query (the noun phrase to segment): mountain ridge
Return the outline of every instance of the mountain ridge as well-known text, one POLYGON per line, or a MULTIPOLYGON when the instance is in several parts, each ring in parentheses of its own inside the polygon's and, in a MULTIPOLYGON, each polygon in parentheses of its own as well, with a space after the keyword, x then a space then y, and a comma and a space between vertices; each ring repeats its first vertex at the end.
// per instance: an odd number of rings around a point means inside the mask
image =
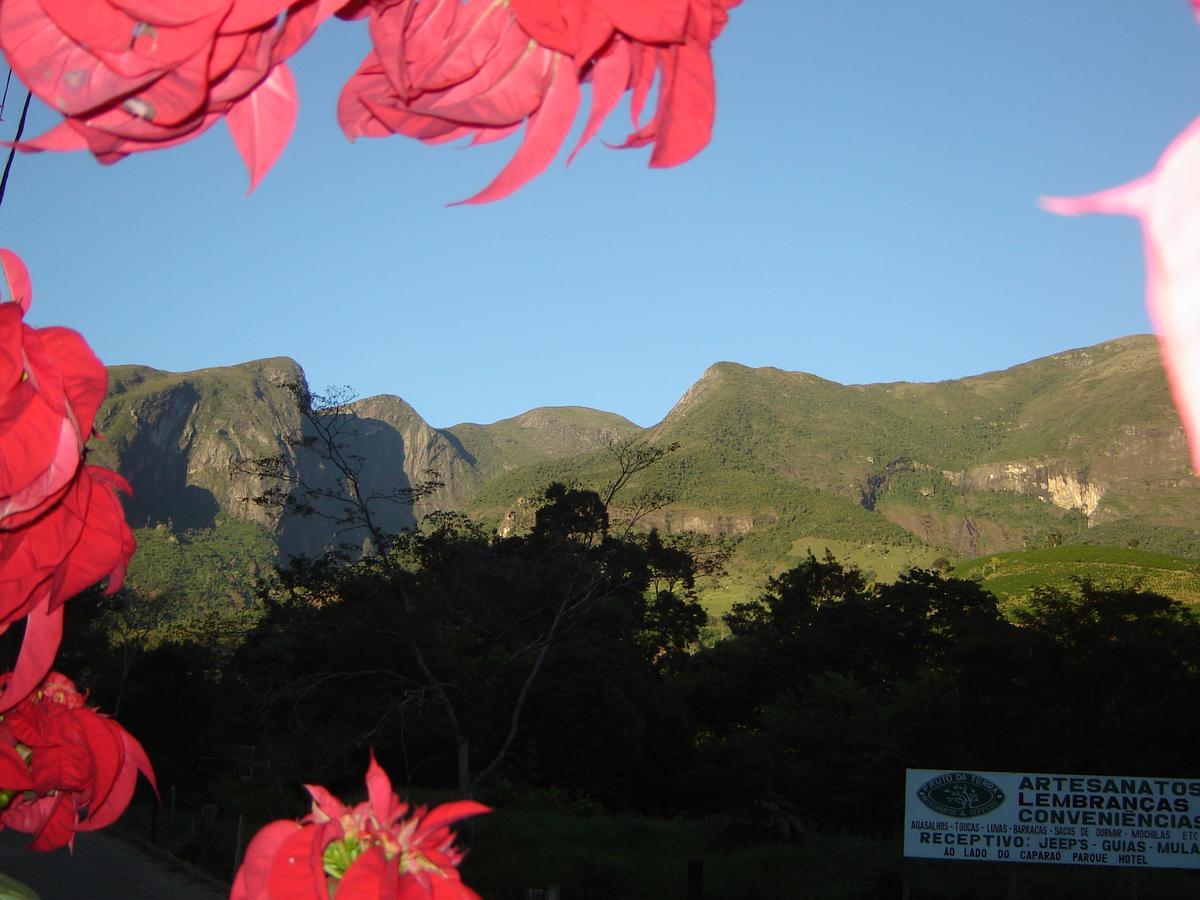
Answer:
MULTIPOLYGON (((721 361, 709 366, 657 424, 645 429, 615 413, 578 406, 540 407, 496 422, 435 428, 399 395, 385 394, 354 400, 345 441, 364 462, 364 483, 381 493, 418 484, 434 469, 446 486, 411 509, 396 507, 387 527, 408 527, 432 509, 463 511, 497 525, 554 479, 599 487, 611 471, 610 443, 638 439, 680 447, 630 486, 674 498, 645 521, 664 530, 690 529, 741 538, 736 564, 747 573, 780 567, 803 540, 885 548, 926 563, 931 552, 961 558, 1057 541, 1140 541, 1174 551, 1200 540, 1195 512, 1200 494, 1152 335, 1135 335, 1060 352, 994 372, 934 382, 896 381, 846 386, 810 373, 721 361)), ((283 520, 249 501, 268 485, 235 471, 238 458, 279 455, 287 471, 327 480, 335 474, 297 449, 304 427, 289 383, 307 390, 302 367, 285 356, 176 374, 137 365, 110 368, 110 393, 97 421, 107 440, 93 442, 97 460, 120 470, 135 486, 128 510, 135 526, 210 527, 218 514, 256 522, 275 534, 282 553, 317 553, 334 538, 308 521, 283 520)))

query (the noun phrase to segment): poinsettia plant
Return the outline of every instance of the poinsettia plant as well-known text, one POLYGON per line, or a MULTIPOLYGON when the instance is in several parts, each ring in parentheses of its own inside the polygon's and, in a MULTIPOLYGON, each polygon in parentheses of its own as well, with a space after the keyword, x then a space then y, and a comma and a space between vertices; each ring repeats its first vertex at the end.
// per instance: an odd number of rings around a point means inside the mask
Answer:
POLYGON ((333 896, 346 900, 373 898, 478 900, 478 895, 460 882, 457 868, 463 857, 449 826, 465 818, 488 812, 490 808, 469 800, 412 809, 395 795, 389 779, 372 754, 365 780, 369 799, 348 807, 321 786, 306 786, 312 800, 311 812, 300 821, 278 820, 262 828, 250 843, 232 889, 231 900, 321 900, 333 896))
POLYGON ((90 150, 100 162, 112 163, 131 153, 177 144, 192 139, 224 117, 249 170, 253 187, 282 151, 294 125, 296 106, 295 84, 284 62, 339 5, 324 0, 153 0, 5 0, 0 5, 0 46, 14 71, 39 98, 65 115, 61 124, 45 134, 20 146, 27 150, 90 150))
POLYGON ((85 704, 85 697, 68 677, 52 672, 38 687, 0 717, 0 822, 2 826, 33 835, 31 849, 49 850, 72 845, 76 833, 101 829, 116 821, 132 799, 138 772, 154 786, 154 774, 142 746, 118 724, 85 704))
POLYGON ((572 156, 594 137, 623 94, 631 91, 635 130, 621 147, 654 146, 650 166, 671 166, 690 159, 709 142, 716 104, 710 46, 728 21, 728 11, 742 0, 469 0, 465 2, 380 2, 363 3, 355 14, 368 16, 374 48, 342 91, 337 116, 348 137, 402 134, 433 144, 468 137, 476 144, 502 139, 527 122, 526 134, 514 157, 493 182, 465 202, 478 203, 504 198, 550 165, 569 132, 581 101, 581 83, 592 83, 592 111, 572 156), (656 74, 661 76, 656 112, 647 124, 639 123, 656 74))
POLYGON ((0 826, 32 834, 31 848, 45 851, 72 844, 76 832, 101 828, 115 821, 129 804, 139 771, 153 783, 153 772, 142 748, 124 729, 87 706, 69 678, 50 671, 61 638, 64 603, 81 590, 106 579, 109 593, 118 589, 136 544, 117 495, 130 486, 114 472, 84 463, 84 448, 107 388, 107 372, 81 336, 66 328, 32 328, 23 321, 32 301, 31 279, 21 259, 10 250, 0 250, 0 469, 0 633, 24 621, 24 632, 14 671, 0 676, 0 826))
POLYGON ((83 451, 107 388, 107 372, 81 336, 66 328, 31 328, 23 320, 33 298, 29 274, 19 257, 10 250, 0 250, 4 295, 0 307, 0 634, 24 619, 25 630, 15 669, 0 693, 0 713, 20 703, 48 674, 62 635, 63 603, 80 591, 107 578, 107 591, 117 591, 136 544, 117 495, 130 487, 117 473, 83 463, 83 451))
POLYGON ((514 158, 491 184, 465 202, 500 200, 544 170, 557 154, 576 116, 584 81, 593 84, 593 107, 580 146, 590 140, 624 93, 632 91, 635 130, 622 147, 654 145, 651 166, 673 166, 690 158, 709 142, 716 102, 710 47, 741 0, 298 0, 6 0, 0 4, 0 47, 16 73, 40 99, 63 114, 63 121, 45 134, 17 145, 24 151, 89 149, 101 163, 112 163, 130 154, 189 141, 224 117, 255 186, 285 148, 295 123, 298 99, 286 62, 329 17, 368 18, 373 49, 343 89, 337 117, 348 138, 401 134, 434 144, 468 137, 477 145, 506 137, 525 124, 526 134, 514 158), (660 77, 657 108, 648 123, 639 122, 657 73, 660 77))

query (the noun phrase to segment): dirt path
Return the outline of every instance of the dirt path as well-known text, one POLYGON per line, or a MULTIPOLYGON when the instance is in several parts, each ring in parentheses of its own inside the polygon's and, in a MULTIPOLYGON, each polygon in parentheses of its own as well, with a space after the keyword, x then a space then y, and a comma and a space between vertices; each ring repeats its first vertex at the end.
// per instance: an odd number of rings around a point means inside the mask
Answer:
POLYGON ((29 837, 10 831, 0 832, 0 872, 21 880, 36 890, 42 900, 220 900, 229 894, 172 865, 167 857, 161 857, 119 837, 106 833, 83 834, 76 836, 74 855, 62 850, 51 853, 37 853, 24 849, 29 837))

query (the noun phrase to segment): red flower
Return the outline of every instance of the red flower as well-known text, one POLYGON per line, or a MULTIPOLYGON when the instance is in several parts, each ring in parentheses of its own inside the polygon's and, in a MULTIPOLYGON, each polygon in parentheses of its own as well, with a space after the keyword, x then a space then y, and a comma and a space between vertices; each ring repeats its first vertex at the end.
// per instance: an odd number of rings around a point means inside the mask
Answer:
POLYGON ((38 97, 64 115, 64 121, 46 134, 19 145, 26 151, 89 149, 101 163, 112 163, 133 152, 173 145, 193 138, 225 115, 237 146, 251 174, 251 190, 283 151, 294 125, 297 102, 293 80, 283 61, 305 42, 321 22, 346 0, 69 0, 5 0, 0 5, 0 48, 13 69, 38 97))
POLYGON ((29 274, 21 259, 9 250, 0 250, 0 263, 7 286, 5 302, 0 302, 0 634, 16 621, 28 615, 25 636, 14 673, 0 699, 0 712, 16 704, 47 675, 61 636, 62 604, 71 596, 107 577, 110 591, 118 589, 135 544, 116 492, 131 490, 120 476, 99 467, 81 467, 84 446, 107 388, 107 372, 80 335, 65 328, 30 328, 22 320, 32 301, 29 274))
POLYGON ((716 105, 710 48, 739 0, 470 0, 380 0, 368 6, 374 48, 345 87, 339 103, 339 121, 349 138, 403 134, 433 144, 470 136, 475 144, 501 139, 526 122, 525 138, 512 160, 492 183, 464 203, 488 202, 506 196, 543 171, 555 157, 573 123, 581 99, 580 82, 591 81, 593 88, 592 111, 576 151, 589 141, 626 91, 632 91, 634 130, 622 147, 654 145, 651 166, 672 166, 690 158, 708 143, 716 105), (648 124, 638 124, 656 74, 661 74, 657 109, 648 124))
POLYGON ((140 744, 115 722, 84 705, 84 698, 68 678, 53 672, 42 685, 3 716, 0 732, 0 826, 34 835, 31 848, 47 851, 72 844, 75 833, 106 827, 118 818, 131 800, 139 771, 154 785, 153 770, 140 744))
POLYGON ((412 811, 392 792, 390 780, 372 757, 366 777, 368 800, 349 808, 320 786, 307 786, 313 801, 312 812, 300 822, 281 820, 268 824, 251 840, 233 886, 230 900, 327 900, 333 885, 340 900, 367 900, 435 898, 442 900, 478 900, 478 895, 462 884, 456 869, 465 854, 455 846, 450 825, 464 818, 490 811, 474 801, 461 801, 412 811))
POLYGON ((72 596, 107 577, 109 594, 119 589, 126 567, 136 545, 116 492, 131 490, 122 477, 98 466, 82 467, 60 500, 32 524, 0 533, 0 634, 15 621, 27 616, 25 634, 14 672, 0 697, 0 713, 16 705, 47 675, 61 639, 63 603, 72 596))
POLYGON ((15 529, 37 518, 62 497, 80 466, 83 449, 108 386, 105 369, 78 333, 62 328, 32 328, 22 322, 31 300, 30 277, 21 259, 9 250, 0 250, 0 263, 7 286, 5 302, 0 302, 0 541, 5 530, 15 529))
POLYGON ((0 48, 23 82, 66 118, 48 133, 19 145, 25 151, 88 149, 105 164, 132 153, 189 141, 224 116, 251 175, 251 190, 283 151, 294 125, 297 103, 294 81, 284 63, 331 14, 349 18, 370 15, 374 49, 343 90, 338 117, 349 138, 401 133, 432 143, 470 136, 475 144, 500 139, 527 122, 526 137, 511 162, 489 186, 466 202, 484 202, 504 197, 544 170, 555 156, 575 118, 584 80, 593 83, 593 110, 576 151, 590 140, 624 93, 632 90, 634 130, 622 147, 654 145, 651 166, 671 166, 687 160, 708 143, 716 106, 710 49, 737 0, 279 0, 5 0, 0 5, 0 48), (656 76, 660 76, 657 109, 647 124, 639 121, 656 76))

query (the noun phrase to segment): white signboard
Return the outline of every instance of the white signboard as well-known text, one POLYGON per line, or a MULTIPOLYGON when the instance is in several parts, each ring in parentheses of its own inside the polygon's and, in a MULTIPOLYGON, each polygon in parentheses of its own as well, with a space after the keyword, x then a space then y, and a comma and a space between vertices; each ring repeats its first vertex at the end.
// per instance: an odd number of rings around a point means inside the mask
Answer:
POLYGON ((1075 865, 1126 866, 1148 868, 1200 868, 1200 779, 908 769, 906 778, 904 848, 905 857, 1075 865))

